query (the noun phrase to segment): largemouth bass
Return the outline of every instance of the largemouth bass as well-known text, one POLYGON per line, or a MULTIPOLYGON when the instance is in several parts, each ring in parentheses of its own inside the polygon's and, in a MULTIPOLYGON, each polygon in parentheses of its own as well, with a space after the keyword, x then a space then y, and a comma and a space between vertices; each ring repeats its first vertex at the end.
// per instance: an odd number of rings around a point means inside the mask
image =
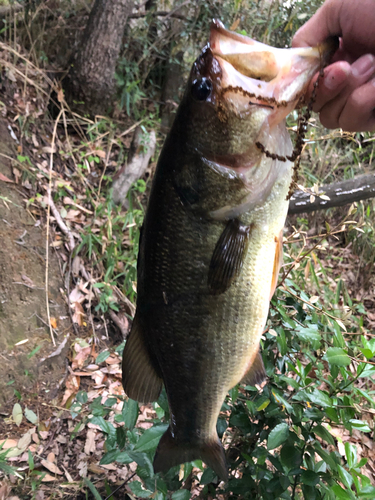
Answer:
POLYGON ((276 49, 227 30, 217 21, 211 27, 210 41, 194 64, 172 128, 160 154, 141 235, 138 262, 138 289, 136 314, 123 357, 123 386, 128 397, 143 402, 156 401, 165 384, 171 416, 169 428, 160 440, 154 460, 154 471, 168 470, 171 466, 201 458, 222 480, 228 478, 224 451, 216 430, 217 419, 227 391, 241 381, 253 385, 266 377, 259 346, 282 258, 282 232, 288 208, 287 196, 292 176, 292 162, 266 156, 265 150, 283 156, 291 155, 293 149, 284 118, 298 103, 314 73, 336 49, 336 44, 328 43, 316 48, 276 49))

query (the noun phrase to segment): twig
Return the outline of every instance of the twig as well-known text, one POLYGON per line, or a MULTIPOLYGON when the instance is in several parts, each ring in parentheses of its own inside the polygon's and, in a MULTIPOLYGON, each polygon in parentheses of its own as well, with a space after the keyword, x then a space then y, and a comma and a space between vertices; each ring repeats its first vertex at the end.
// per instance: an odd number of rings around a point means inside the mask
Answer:
MULTIPOLYGON (((69 242, 69 249, 71 253, 74 250, 75 244, 74 238, 71 232, 67 226, 62 219, 60 214, 57 209, 52 199, 51 195, 51 191, 50 186, 47 191, 48 197, 48 198, 47 202, 55 218, 58 225, 64 234, 68 236, 69 242)), ((53 154, 52 152, 51 155, 53 154)))
POLYGON ((61 109, 58 116, 55 121, 52 138, 49 171, 49 183, 47 192, 48 196, 47 216, 46 235, 46 257, 45 280, 46 303, 48 323, 50 331, 50 335, 54 346, 56 346, 52 327, 50 318, 50 314, 48 294, 48 285, 49 253, 49 240, 50 218, 50 212, 52 205, 51 192, 52 180, 53 158, 53 154, 56 137, 58 123, 62 113, 61 109))

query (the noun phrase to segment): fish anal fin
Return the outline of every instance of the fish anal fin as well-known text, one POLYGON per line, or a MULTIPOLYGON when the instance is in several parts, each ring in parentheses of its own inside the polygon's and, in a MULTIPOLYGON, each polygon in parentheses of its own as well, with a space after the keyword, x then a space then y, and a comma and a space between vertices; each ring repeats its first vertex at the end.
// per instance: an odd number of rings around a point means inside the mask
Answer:
POLYGON ((264 381, 267 376, 265 370, 261 354, 259 350, 249 368, 243 377, 241 383, 254 386, 256 384, 260 384, 264 381))
POLYGON ((279 236, 275 238, 275 247, 276 245, 274 263, 272 277, 270 296, 270 301, 276 289, 279 272, 283 261, 283 230, 281 230, 279 236))
POLYGON ((128 397, 137 401, 145 403, 157 400, 161 391, 163 382, 161 377, 158 374, 155 368, 156 361, 152 360, 146 346, 139 319, 136 313, 129 337, 124 348, 122 364, 122 381, 124 390, 128 397))
POLYGON ((162 437, 156 451, 153 465, 155 472, 167 471, 172 467, 179 464, 199 459, 203 460, 210 468, 212 468, 221 480, 227 481, 228 475, 227 465, 223 447, 217 436, 212 440, 208 442, 200 443, 194 446, 190 443, 180 443, 173 435, 169 427, 162 437))
POLYGON ((211 295, 217 295, 225 292, 231 285, 233 281, 239 274, 247 251, 251 227, 241 224, 239 220, 234 219, 227 222, 227 224, 216 244, 210 263, 208 275, 208 287, 211 295))

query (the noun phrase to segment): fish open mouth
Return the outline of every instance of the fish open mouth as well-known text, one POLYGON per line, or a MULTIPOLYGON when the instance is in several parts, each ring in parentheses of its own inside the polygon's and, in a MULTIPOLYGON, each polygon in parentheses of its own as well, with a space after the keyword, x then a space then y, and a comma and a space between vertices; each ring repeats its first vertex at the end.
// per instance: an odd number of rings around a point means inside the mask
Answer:
POLYGON ((333 37, 316 47, 309 47, 284 49, 274 48, 245 36, 226 30, 220 21, 216 20, 212 22, 209 45, 214 56, 219 63, 222 71, 222 77, 221 84, 223 89, 230 93, 236 91, 254 97, 258 105, 282 107, 287 108, 284 117, 294 108, 305 91, 310 79, 318 70, 326 65, 338 47, 338 39, 333 37))

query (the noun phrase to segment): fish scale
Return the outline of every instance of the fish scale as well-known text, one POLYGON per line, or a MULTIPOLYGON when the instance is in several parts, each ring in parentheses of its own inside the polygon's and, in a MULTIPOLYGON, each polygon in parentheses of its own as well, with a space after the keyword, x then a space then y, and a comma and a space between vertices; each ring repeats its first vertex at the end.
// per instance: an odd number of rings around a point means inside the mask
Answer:
POLYGON ((230 32, 217 23, 211 29, 210 42, 194 64, 185 93, 159 158, 140 240, 138 263, 137 308, 131 332, 125 346, 123 358, 123 385, 129 397, 144 402, 157 400, 164 383, 171 415, 169 428, 160 440, 154 459, 154 471, 164 471, 175 465, 200 458, 223 479, 227 479, 227 467, 224 452, 216 431, 216 422, 227 392, 240 381, 253 385, 262 381, 266 376, 259 347, 281 261, 282 232, 288 208, 287 195, 292 177, 292 162, 270 158, 255 145, 257 141, 267 150, 290 156, 293 148, 285 124, 285 116, 296 104, 321 62, 322 54, 333 52, 336 44, 317 49, 275 49, 230 32), (288 96, 289 101, 280 106, 275 106, 275 97, 288 96), (264 77, 263 85, 249 76, 260 71, 264 77), (247 67, 245 76, 238 72, 256 60, 257 68, 247 67), (227 53, 232 46, 234 57, 227 53), (264 55, 265 63, 258 65, 264 55), (250 52, 256 49, 256 58, 250 52))

